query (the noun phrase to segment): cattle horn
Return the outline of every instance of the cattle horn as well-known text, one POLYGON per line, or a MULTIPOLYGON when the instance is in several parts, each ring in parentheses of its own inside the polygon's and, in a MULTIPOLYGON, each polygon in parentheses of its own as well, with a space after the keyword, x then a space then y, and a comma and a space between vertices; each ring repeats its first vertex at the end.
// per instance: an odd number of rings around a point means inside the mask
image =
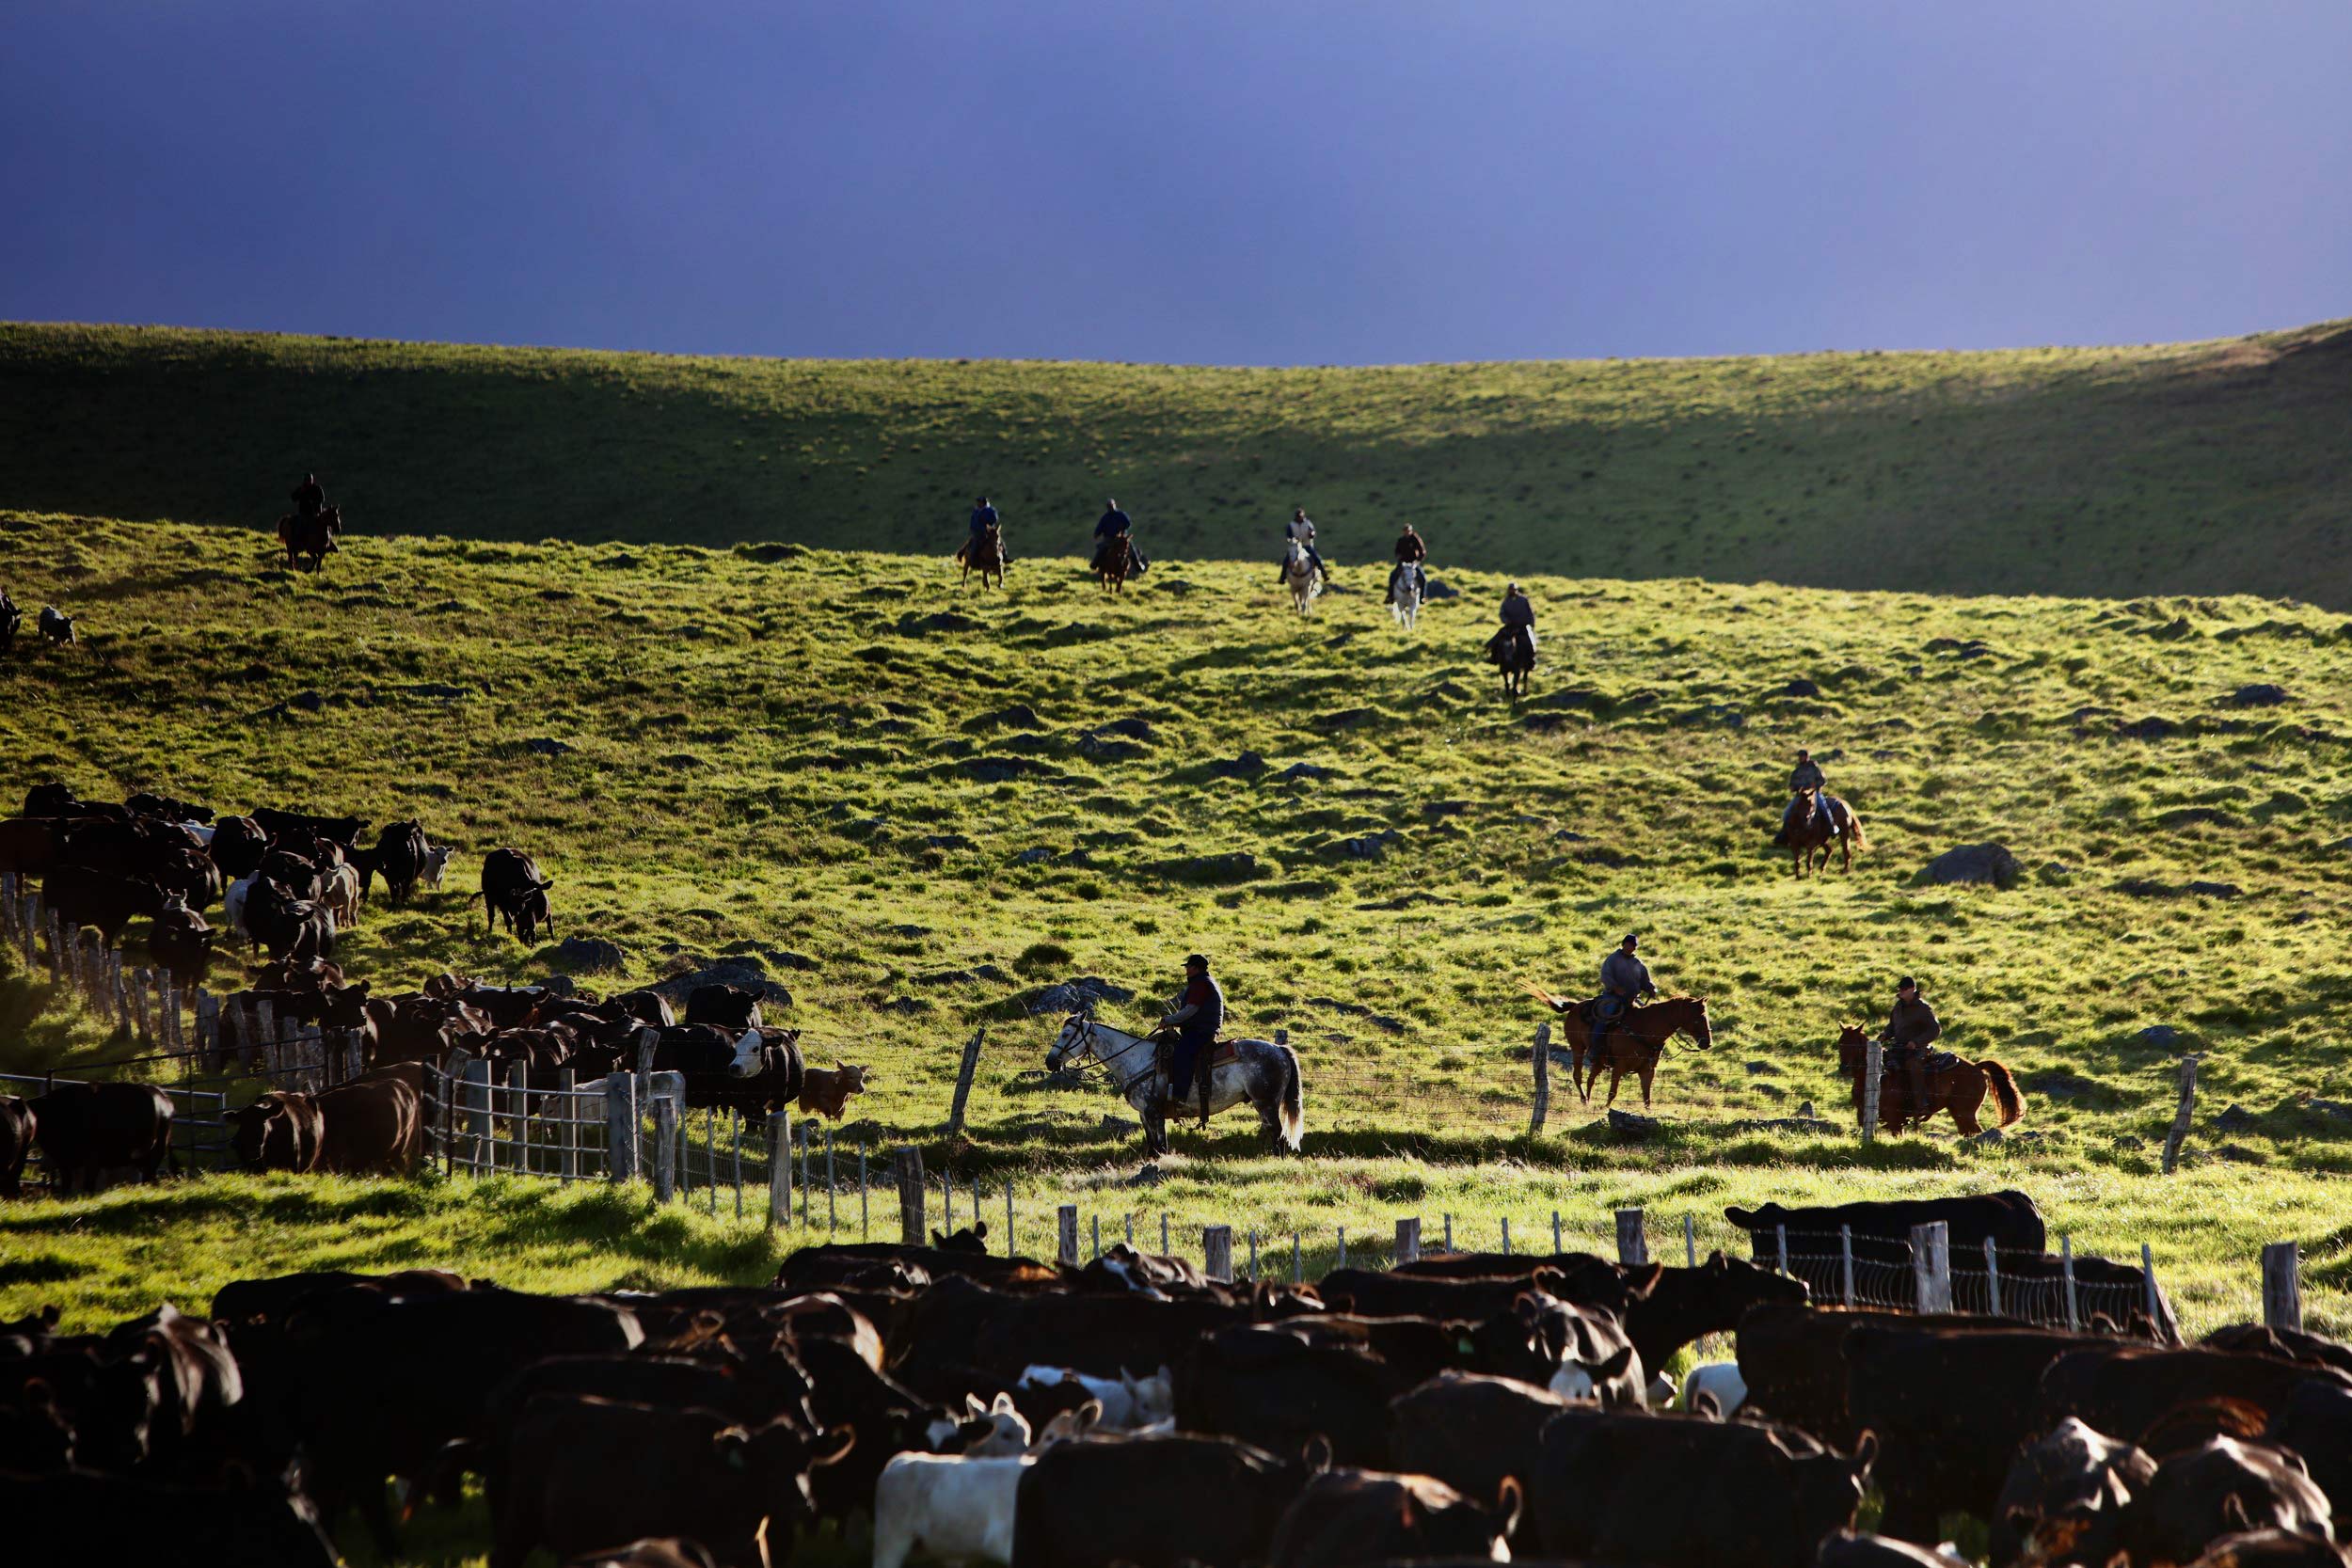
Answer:
POLYGON ((1519 1521, 1524 1501, 1523 1491, 1517 1477, 1507 1475, 1502 1478, 1498 1490, 1494 1510, 1500 1528, 1500 1533, 1506 1538, 1515 1533, 1519 1521))
POLYGON ((1301 1449, 1301 1461, 1311 1474, 1320 1474, 1329 1470, 1333 1461, 1333 1448, 1326 1434, 1316 1433, 1308 1437, 1301 1449))

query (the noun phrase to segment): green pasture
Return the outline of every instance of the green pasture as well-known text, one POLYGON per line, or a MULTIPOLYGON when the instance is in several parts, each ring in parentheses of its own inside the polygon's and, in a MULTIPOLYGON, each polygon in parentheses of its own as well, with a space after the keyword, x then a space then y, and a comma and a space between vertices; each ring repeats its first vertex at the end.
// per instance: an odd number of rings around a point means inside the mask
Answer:
MULTIPOLYGON (((149 786, 235 810, 262 803, 405 817, 462 848, 448 889, 402 910, 373 904, 340 956, 386 988, 449 967, 496 982, 547 975, 556 948, 486 937, 465 901, 484 848, 522 846, 554 877, 558 932, 619 942, 624 969, 580 981, 613 989, 743 953, 788 988, 810 1056, 874 1069, 843 1142, 914 1140, 993 1194, 1014 1181, 1041 1245, 1053 1201, 1184 1233, 1214 1221, 1323 1244, 1453 1212, 1462 1241, 1501 1221, 1597 1239, 1623 1202, 1721 1242, 1724 1202, 2018 1185, 2091 1249, 2129 1257, 2144 1240, 2196 1323, 2246 1314, 2261 1241, 2301 1239, 2318 1318, 2346 1321, 2352 1071, 2336 1024, 2352 985, 2343 942, 2352 837, 2344 621, 2256 598, 1961 598, 1669 581, 1533 578, 1546 656, 1528 702, 1505 705, 1478 653, 1502 578, 1457 571, 1409 638, 1384 614, 1375 568, 1346 567, 1310 622, 1290 613, 1263 567, 1168 557, 1126 597, 1104 598, 1068 559, 1024 561, 1002 594, 960 589, 940 561, 755 544, 737 548, 356 536, 322 578, 286 575, 247 531, 0 514, 0 581, 26 607, 71 598, 87 641, 66 651, 24 641, 0 670, 0 748, 20 785, 56 776, 96 797, 149 786), (1287 1032, 1306 1064, 1309 1160, 1264 1161, 1244 1118, 1178 1134, 1178 1155, 1143 1181, 1126 1107, 1041 1073, 1056 1019, 1026 1011, 1040 987, 1089 974, 1141 994, 1105 1018, 1145 1024, 1190 948, 1211 952, 1243 1026, 1287 1032), (1557 1084, 1547 1134, 1527 1136, 1534 1008, 1518 980, 1584 989, 1604 948, 1633 928, 1663 986, 1708 999, 1715 1048, 1670 1050, 1658 1080, 1656 1139, 1625 1143, 1557 1084), (1898 971, 1921 974, 1957 1051, 2010 1066, 2029 1109, 1998 1144, 1912 1137, 1858 1149, 1829 1047, 1838 1023, 1880 1014, 1898 971), (1809 743, 1865 817, 1871 845, 1851 874, 1799 882, 1768 844, 1795 746, 1809 743), (1915 873, 1942 849, 1994 841, 2015 851, 2023 877, 2010 888, 1920 885, 1915 873), (2181 1055, 2201 1055, 2200 1101, 2181 1171, 2155 1174, 2181 1055), (939 1139, 960 1046, 988 1028, 964 1144, 939 1139), (1809 1102, 1832 1130, 1788 1126, 1809 1102)), ((46 1298, 111 1312, 257 1264, 331 1256, 465 1259, 517 1283, 759 1275, 772 1243, 680 1217, 651 1232, 630 1199, 516 1193, 501 1202, 583 1216, 516 1240, 453 1198, 467 1183, 426 1189, 229 1183, 8 1212, 0 1313, 46 1298), (386 1207, 374 1228, 336 1219, 341 1203, 386 1207)), ((10 961, 0 976, 0 1070, 69 1068, 125 1052, 10 961)))
POLYGON ((2352 331, 2337 323, 2239 339, 2134 347, 1262 370, 1025 361, 806 361, 474 347, 112 326, 0 325, 0 504, 64 514, 269 526, 302 471, 315 468, 364 533, 729 545, 747 538, 921 555, 952 549, 976 490, 994 495, 1018 547, 1039 556, 1074 551, 1108 495, 1136 515, 1147 547, 1175 555, 1267 560, 1294 504, 1311 511, 1331 559, 1359 563, 1383 556, 1400 520, 1420 525, 1441 565, 1588 577, 1795 582, 1835 588, 2071 594, 2249 592, 2352 609, 2352 578, 2341 544, 2352 484, 2343 410, 2352 388, 2352 331))

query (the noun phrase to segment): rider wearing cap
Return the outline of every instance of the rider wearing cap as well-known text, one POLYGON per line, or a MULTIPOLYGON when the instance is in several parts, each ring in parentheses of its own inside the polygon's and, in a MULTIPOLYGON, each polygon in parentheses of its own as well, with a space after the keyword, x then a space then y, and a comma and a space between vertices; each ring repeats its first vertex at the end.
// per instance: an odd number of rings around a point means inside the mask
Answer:
POLYGON ((1515 581, 1508 584, 1500 610, 1501 627, 1489 640, 1486 652, 1491 661, 1501 662, 1503 646, 1516 630, 1523 628, 1531 657, 1535 649, 1534 613, 1531 600, 1520 584, 1515 581))
POLYGON ((1899 978, 1896 1001, 1880 1038, 1897 1059, 1886 1065, 1907 1068, 1915 1117, 1924 1118, 1928 1113, 1928 1047, 1940 1037, 1941 1024, 1933 1010, 1919 993, 1918 982, 1911 975, 1899 978))
POLYGON ((1000 565, 1009 563, 1009 553, 1002 530, 999 513, 986 495, 977 498, 969 517, 967 541, 958 558, 967 562, 984 535, 991 529, 997 530, 997 549, 1000 565))
MULTIPOLYGON (((1295 509, 1293 517, 1285 527, 1286 541, 1299 546, 1315 572, 1327 583, 1329 579, 1327 571, 1315 546, 1315 526, 1301 508, 1295 509)), ((1288 580, 1288 559, 1286 554, 1279 581, 1285 585, 1288 580)))
POLYGON ((1825 774, 1807 750, 1800 749, 1789 780, 1790 800, 1787 808, 1778 842, 1785 843, 1793 826, 1798 809, 1808 793, 1813 794, 1816 810, 1827 814, 1827 803, 1821 793, 1825 787, 1825 774))
POLYGON ((1601 993, 1594 1007, 1596 1022, 1590 1049, 1597 1049, 1602 1039, 1641 997, 1658 994, 1646 966, 1636 955, 1639 936, 1629 932, 1616 949, 1606 955, 1600 966, 1601 993))
POLYGON ((1169 1064, 1171 1104, 1183 1105, 1189 1096, 1196 1063, 1202 1065, 1200 1100, 1203 1125, 1208 1119, 1211 1073, 1205 1064, 1224 1019, 1225 998, 1220 987, 1209 973, 1209 960, 1198 952, 1185 958, 1185 984, 1157 1028, 1178 1031, 1169 1064))
POLYGON ((314 474, 306 473, 301 483, 290 493, 298 516, 309 518, 318 516, 325 507, 323 487, 317 482, 314 474))
POLYGON ((1131 519, 1113 498, 1105 500, 1105 511, 1098 519, 1093 531, 1095 546, 1092 568, 1097 571, 1104 570, 1108 553, 1114 546, 1114 542, 1123 538, 1127 543, 1136 574, 1139 576, 1147 566, 1141 552, 1134 544, 1131 519))

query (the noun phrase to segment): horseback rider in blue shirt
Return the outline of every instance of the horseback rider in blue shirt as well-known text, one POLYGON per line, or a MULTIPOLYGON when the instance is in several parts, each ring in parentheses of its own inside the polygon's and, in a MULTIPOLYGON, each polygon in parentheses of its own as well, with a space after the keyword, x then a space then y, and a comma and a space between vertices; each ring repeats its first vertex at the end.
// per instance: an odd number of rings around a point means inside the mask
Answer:
POLYGON ((1115 540, 1125 537, 1134 566, 1134 575, 1141 576, 1149 565, 1133 537, 1131 519, 1113 498, 1105 500, 1105 510, 1095 525, 1093 532, 1095 546, 1093 569, 1104 570, 1106 554, 1115 540))
POLYGON ((1597 1052, 1609 1031, 1622 1022, 1633 1005, 1643 997, 1658 994, 1645 965, 1637 956, 1638 935, 1629 933, 1624 937, 1618 948, 1606 955, 1600 966, 1600 993, 1594 1005, 1595 1025, 1588 1053, 1597 1052))
POLYGON ((992 528, 997 531, 997 544, 1000 564, 1009 564, 1010 560, 1009 548, 1003 533, 999 515, 988 497, 983 495, 977 499, 970 515, 967 543, 959 558, 966 561, 984 534, 992 528))
POLYGON ((1203 1127, 1208 1122, 1213 1074, 1207 1058, 1224 1021, 1225 998, 1220 987, 1210 974, 1208 958, 1195 952, 1184 959, 1185 985, 1157 1029, 1177 1031, 1169 1064, 1169 1102, 1182 1106, 1190 1095, 1196 1065, 1200 1068, 1200 1107, 1203 1127))

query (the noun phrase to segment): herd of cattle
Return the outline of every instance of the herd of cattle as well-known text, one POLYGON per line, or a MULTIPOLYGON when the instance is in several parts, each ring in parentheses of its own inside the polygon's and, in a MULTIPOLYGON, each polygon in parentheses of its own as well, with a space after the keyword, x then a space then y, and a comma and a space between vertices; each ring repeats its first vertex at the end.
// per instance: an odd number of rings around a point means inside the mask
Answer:
MULTIPOLYGON (((684 993, 682 1021, 666 995, 645 989, 606 998, 541 987, 496 988, 445 974, 413 993, 377 995, 334 962, 334 943, 380 877, 394 903, 440 885, 450 856, 412 820, 385 826, 367 847, 363 821, 263 809, 246 816, 216 816, 194 803, 145 793, 120 802, 87 803, 56 784, 35 786, 19 816, 0 822, 0 870, 40 879, 41 897, 70 928, 95 927, 112 942, 135 916, 149 918, 149 952, 187 990, 204 982, 218 934, 204 916, 217 899, 230 929, 265 958, 221 1004, 220 1053, 258 1066, 261 1042, 241 1034, 253 1019, 351 1032, 364 1072, 322 1093, 277 1089, 229 1114, 235 1160, 245 1169, 401 1174, 414 1166, 425 1148, 423 1118, 434 1099, 426 1069, 445 1070, 461 1051, 504 1085, 519 1065, 537 1111, 568 1071, 577 1089, 594 1090, 611 1070, 678 1073, 687 1103, 760 1116, 787 1105, 836 1118, 866 1080, 858 1068, 805 1069, 795 1032, 764 1023, 757 996, 731 986, 701 986, 684 993)), ((107 1172, 125 1171, 151 1180, 169 1159, 172 1100, 143 1084, 67 1085, 34 1100, 0 1099, 0 1193, 17 1193, 29 1151, 38 1147, 55 1187, 93 1191, 107 1172)), ((526 854, 501 847, 485 856, 481 893, 489 922, 503 920, 527 942, 550 923, 547 879, 526 854)))
MULTIPOLYGON (((2345 1568, 2334 1509, 2352 1522, 2352 1348, 2308 1334, 2234 1326, 2202 1341, 2058 1331, 2010 1321, 1821 1309, 1798 1280, 1716 1254, 1699 1267, 1625 1266, 1587 1255, 1438 1254, 1387 1271, 1340 1270, 1314 1287, 1225 1283, 1121 1244, 1080 1268, 993 1256, 971 1231, 929 1245, 818 1245, 787 1257, 772 1285, 547 1298, 424 1270, 376 1277, 321 1273, 229 1285, 202 1321, 164 1309, 101 1334, 58 1335, 53 1313, 0 1327, 0 1513, 15 1541, 55 1540, 56 1560, 327 1565, 345 1528, 364 1528, 389 1551, 408 1515, 479 1477, 487 1498, 492 1568, 517 1568, 537 1548, 564 1562, 680 1565, 779 1563, 821 1521, 870 1535, 875 1568, 897 1568, 910 1555, 1055 1567, 1546 1560, 1682 1568, 1950 1568, 1939 1531, 1960 1514, 1985 1525, 1994 1566, 2345 1568), (1736 1333, 1737 1360, 1694 1370, 1679 1398, 1647 1375, 1708 1334, 1736 1333), (1868 1492, 1883 1499, 1878 1535, 1852 1531, 1868 1492)), ((1886 1214, 1887 1224, 1946 1215, 1932 1199, 1886 1214)))

